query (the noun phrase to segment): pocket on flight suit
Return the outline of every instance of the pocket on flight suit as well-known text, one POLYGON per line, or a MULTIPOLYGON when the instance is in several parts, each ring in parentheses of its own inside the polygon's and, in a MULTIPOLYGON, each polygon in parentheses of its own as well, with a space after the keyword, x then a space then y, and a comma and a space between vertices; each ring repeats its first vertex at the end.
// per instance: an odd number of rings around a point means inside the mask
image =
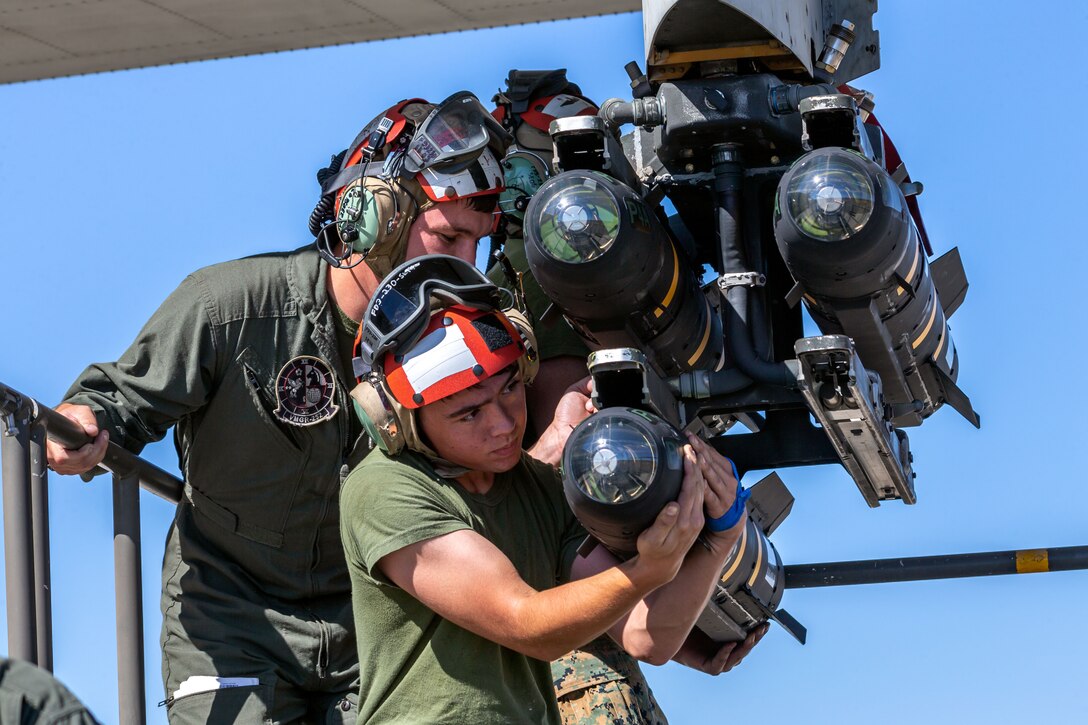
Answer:
POLYGON ((273 722, 270 712, 272 708, 274 691, 273 684, 259 683, 255 685, 222 686, 173 697, 166 702, 169 725, 202 725, 218 723, 237 723, 241 725, 262 725, 273 722))
POLYGON ((311 441, 304 430, 293 436, 276 422, 269 406, 275 404, 271 393, 272 379, 261 367, 250 349, 246 348, 220 384, 219 389, 208 404, 190 452, 187 470, 195 510, 222 527, 247 539, 275 548, 283 546, 283 534, 302 479, 311 441))

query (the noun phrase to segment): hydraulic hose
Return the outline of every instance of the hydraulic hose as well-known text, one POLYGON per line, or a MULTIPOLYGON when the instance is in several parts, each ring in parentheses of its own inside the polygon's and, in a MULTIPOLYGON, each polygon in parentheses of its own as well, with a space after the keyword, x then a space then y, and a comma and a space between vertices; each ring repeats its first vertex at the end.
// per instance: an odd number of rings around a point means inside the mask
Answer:
MULTIPOLYGON (((724 275, 750 273, 745 255, 739 240, 739 226, 740 194, 743 170, 739 160, 739 147, 734 144, 721 144, 713 148, 714 192, 724 275)), ((725 289, 725 303, 723 310, 725 317, 727 346, 737 367, 748 376, 761 382, 788 387, 796 387, 796 378, 785 364, 768 362, 760 358, 753 347, 748 318, 749 289, 741 284, 725 289)))

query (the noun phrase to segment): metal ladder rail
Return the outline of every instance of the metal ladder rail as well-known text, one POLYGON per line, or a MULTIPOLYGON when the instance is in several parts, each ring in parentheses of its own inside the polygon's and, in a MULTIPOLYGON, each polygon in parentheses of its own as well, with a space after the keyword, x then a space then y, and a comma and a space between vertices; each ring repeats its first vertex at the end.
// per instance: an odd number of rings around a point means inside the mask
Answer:
MULTIPOLYGON (((78 426, 54 410, 0 382, 0 406, 3 503, 9 655, 52 671, 52 619, 50 589, 47 471, 45 451, 46 436, 70 448, 78 448, 90 441, 78 426)), ((119 713, 120 723, 145 723, 146 699, 143 684, 144 672, 139 488, 144 488, 175 504, 180 501, 184 484, 171 474, 111 442, 101 467, 113 474, 114 551, 119 713)))

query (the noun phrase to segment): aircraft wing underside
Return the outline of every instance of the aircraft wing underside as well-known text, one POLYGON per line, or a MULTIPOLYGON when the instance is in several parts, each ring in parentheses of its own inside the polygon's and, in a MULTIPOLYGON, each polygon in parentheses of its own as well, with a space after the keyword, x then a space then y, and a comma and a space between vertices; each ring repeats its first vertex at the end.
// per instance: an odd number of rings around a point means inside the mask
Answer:
POLYGON ((44 2, 40 0, 5 0, 0 11, 0 84, 115 70, 499 26, 640 10, 640 0, 552 0, 534 3, 491 0, 293 0, 85 0, 81 2, 44 2))

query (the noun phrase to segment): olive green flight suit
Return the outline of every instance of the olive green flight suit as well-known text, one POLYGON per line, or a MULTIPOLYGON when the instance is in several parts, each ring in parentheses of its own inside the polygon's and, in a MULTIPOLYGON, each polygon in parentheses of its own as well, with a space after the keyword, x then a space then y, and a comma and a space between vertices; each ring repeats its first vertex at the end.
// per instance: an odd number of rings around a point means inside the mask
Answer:
POLYGON ((99 725, 98 721, 70 691, 48 672, 29 663, 0 657, 0 722, 4 725, 99 725))
MULTIPOLYGON (((552 663, 552 674, 560 711, 564 725, 666 725, 667 721, 657 702, 636 660, 606 635, 552 663)), ((584 342, 570 327, 558 310, 553 309, 545 320, 541 318, 551 303, 529 270, 523 238, 511 236, 506 242, 504 251, 515 271, 520 273, 518 282, 530 312, 542 360, 565 355, 584 357, 589 353, 584 342)), ((487 274, 492 281, 504 287, 513 286, 499 266, 495 264, 487 274)))
POLYGON ((70 389, 66 402, 90 405, 113 440, 135 453, 176 424, 174 437, 186 488, 167 538, 163 567, 163 674, 170 722, 353 722, 358 681, 349 581, 339 534, 339 487, 346 472, 370 449, 367 439, 358 435, 347 389, 352 379, 337 346, 335 313, 326 290, 327 265, 311 246, 288 253, 272 253, 216 265, 192 273, 153 315, 131 346, 116 363, 90 365, 70 389))

